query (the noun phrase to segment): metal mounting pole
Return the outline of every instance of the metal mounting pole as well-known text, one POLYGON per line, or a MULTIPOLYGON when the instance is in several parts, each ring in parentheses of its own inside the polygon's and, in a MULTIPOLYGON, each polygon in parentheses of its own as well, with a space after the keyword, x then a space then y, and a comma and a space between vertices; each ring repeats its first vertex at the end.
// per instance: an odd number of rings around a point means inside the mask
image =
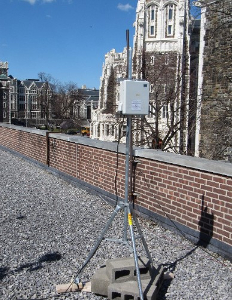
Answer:
MULTIPOLYGON (((129 206, 132 199, 132 161, 133 153, 132 155, 133 150, 132 143, 132 115, 127 115, 127 120, 126 143, 126 154, 125 177, 125 197, 124 204, 125 202, 124 211, 124 240, 127 241, 127 227, 129 224, 129 227, 131 238, 134 258, 137 278, 140 298, 140 300, 144 300, 143 294, 139 267, 134 234, 133 225, 133 215, 129 206)), ((131 67, 131 53, 129 47, 129 30, 126 31, 127 47, 127 72, 128 78, 130 81, 132 76, 131 67)))
MULTIPOLYGON (((126 151, 125 174, 125 198, 123 202, 119 202, 110 218, 103 229, 100 235, 93 248, 90 252, 86 260, 79 270, 76 277, 75 282, 79 284, 79 276, 83 271, 91 259, 94 255, 105 236, 105 235, 117 214, 120 210, 124 209, 124 229, 123 236, 122 240, 105 239, 114 241, 121 242, 130 246, 128 242, 127 231, 129 226, 130 233, 135 265, 137 279, 139 291, 140 300, 144 300, 141 281, 140 272, 138 261, 133 225, 133 218, 137 228, 144 247, 150 262, 150 268, 152 265, 152 259, 150 254, 141 229, 140 229, 138 221, 135 214, 133 210, 132 201, 132 166, 133 158, 132 135, 132 115, 127 114, 127 119, 126 144, 126 151)), ((128 69, 127 71, 128 79, 131 79, 131 53, 129 47, 129 32, 127 29, 127 56, 128 60, 127 65, 128 69)))

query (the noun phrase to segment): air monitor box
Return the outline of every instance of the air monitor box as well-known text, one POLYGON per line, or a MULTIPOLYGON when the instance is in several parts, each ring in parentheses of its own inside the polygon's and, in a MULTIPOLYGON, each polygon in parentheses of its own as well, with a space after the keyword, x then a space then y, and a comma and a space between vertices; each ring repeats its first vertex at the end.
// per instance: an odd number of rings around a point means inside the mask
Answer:
POLYGON ((119 109, 122 113, 124 115, 146 115, 148 114, 149 104, 149 82, 147 81, 123 80, 120 84, 119 105, 119 109))

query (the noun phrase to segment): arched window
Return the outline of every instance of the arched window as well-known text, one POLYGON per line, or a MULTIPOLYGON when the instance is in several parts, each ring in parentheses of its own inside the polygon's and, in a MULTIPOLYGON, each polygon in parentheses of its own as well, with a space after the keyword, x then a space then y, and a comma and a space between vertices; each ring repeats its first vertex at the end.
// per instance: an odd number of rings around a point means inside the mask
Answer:
POLYGON ((156 37, 157 33, 157 11, 158 9, 156 5, 150 5, 147 10, 148 12, 148 36, 151 37, 156 37))
POLYGON ((174 37, 175 35, 175 29, 176 11, 176 5, 175 5, 171 3, 165 7, 165 16, 166 20, 165 25, 166 26, 165 31, 166 32, 165 37, 174 37))

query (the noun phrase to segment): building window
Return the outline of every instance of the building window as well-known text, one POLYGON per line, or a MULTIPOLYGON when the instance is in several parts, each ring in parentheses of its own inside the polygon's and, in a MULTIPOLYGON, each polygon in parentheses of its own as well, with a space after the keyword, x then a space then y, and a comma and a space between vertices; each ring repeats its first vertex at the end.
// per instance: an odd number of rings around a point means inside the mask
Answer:
POLYGON ((173 5, 169 5, 169 20, 172 20, 173 18, 173 5))
POLYGON ((25 88, 24 87, 20 87, 19 89, 19 93, 24 94, 25 92, 25 88))
POLYGON ((6 93, 4 91, 3 95, 3 99, 6 99, 6 93))
POLYGON ((155 17, 155 12, 153 8, 151 11, 151 20, 154 21, 155 17))
POLYGON ((154 26, 151 26, 150 29, 150 35, 153 36, 154 34, 154 26))
POLYGON ((150 85, 150 93, 153 93, 154 89, 154 84, 152 82, 150 85))
POLYGON ((154 65, 155 58, 156 57, 152 56, 150 58, 150 64, 153 65, 154 65))
POLYGON ((6 108, 6 102, 3 102, 3 108, 6 108))
POLYGON ((149 31, 149 36, 152 37, 156 37, 157 25, 157 6, 155 5, 150 5, 148 8, 148 28, 150 28, 149 31))
POLYGON ((36 112, 31 112, 31 117, 32 119, 36 119, 36 112))
POLYGON ((3 112, 3 117, 5 120, 6 116, 6 112, 3 112))
POLYGON ((105 126, 105 132, 106 136, 109 136, 109 125, 107 123, 105 126))
POLYGON ((19 104, 19 110, 25 110, 25 104, 19 104))
POLYGON ((35 87, 33 87, 30 91, 30 93, 35 94, 37 94, 37 91, 35 87))
POLYGON ((162 116, 164 118, 168 118, 168 105, 163 105, 162 116))
POLYGON ((155 114, 154 107, 154 103, 153 103, 149 105, 149 112, 148 117, 150 118, 154 117, 154 112, 155 114))
POLYGON ((31 96, 31 102, 32 110, 37 110, 38 109, 38 105, 36 96, 31 96))
POLYGON ((25 102, 25 96, 19 96, 19 102, 25 102))
POLYGON ((126 136, 127 128, 127 126, 125 125, 123 125, 122 130, 122 136, 126 136))
POLYGON ((175 33, 175 18, 176 6, 174 4, 170 4, 166 6, 166 37, 174 37, 175 33))

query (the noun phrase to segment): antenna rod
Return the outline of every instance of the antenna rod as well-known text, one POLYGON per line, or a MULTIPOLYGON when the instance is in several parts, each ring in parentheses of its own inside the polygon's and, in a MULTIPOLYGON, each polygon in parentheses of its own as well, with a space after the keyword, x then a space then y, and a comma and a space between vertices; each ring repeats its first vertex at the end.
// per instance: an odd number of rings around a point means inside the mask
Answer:
POLYGON ((129 64, 130 66, 129 61, 129 55, 130 57, 129 52, 129 31, 127 28, 126 32, 126 36, 127 50, 127 76, 125 76, 129 79, 130 79, 129 76, 130 72, 129 68, 130 68, 129 64))

